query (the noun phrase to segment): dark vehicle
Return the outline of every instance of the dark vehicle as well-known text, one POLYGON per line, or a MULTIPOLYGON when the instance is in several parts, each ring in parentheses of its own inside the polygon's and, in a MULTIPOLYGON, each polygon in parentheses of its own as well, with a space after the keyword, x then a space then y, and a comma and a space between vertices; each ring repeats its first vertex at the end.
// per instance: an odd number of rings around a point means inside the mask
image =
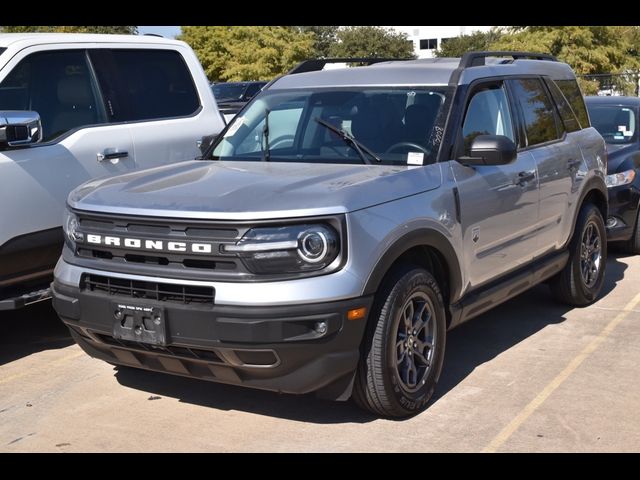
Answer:
POLYGON ((235 82, 217 83, 212 85, 212 90, 219 108, 224 117, 228 121, 240 111, 244 105, 256 95, 267 83, 266 81, 250 81, 248 82, 235 82))
POLYGON ((635 97, 610 96, 606 97, 586 97, 586 102, 592 124, 603 137, 607 145, 608 155, 608 168, 606 180, 609 196, 609 212, 606 224, 609 241, 620 242, 622 247, 630 253, 640 254, 640 233, 638 218, 640 199, 640 140, 638 132, 638 116, 640 105, 640 99, 635 97))

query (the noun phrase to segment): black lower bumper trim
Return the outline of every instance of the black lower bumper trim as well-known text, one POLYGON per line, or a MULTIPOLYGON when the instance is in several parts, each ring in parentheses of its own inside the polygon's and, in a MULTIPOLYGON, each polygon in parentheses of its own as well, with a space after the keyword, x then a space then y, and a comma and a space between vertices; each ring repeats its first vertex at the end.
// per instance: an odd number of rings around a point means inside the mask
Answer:
MULTIPOLYGON (((334 384, 344 378, 352 379, 359 357, 359 347, 367 320, 348 321, 346 313, 351 309, 362 307, 370 308, 373 297, 368 297, 321 304, 263 307, 252 307, 209 305, 185 305, 120 297, 68 287, 53 282, 54 307, 80 346, 92 356, 113 363, 220 382, 290 393, 310 393, 334 384), (114 337, 114 303, 122 302, 162 308, 164 315, 165 340, 155 344, 114 337)), ((340 392, 337 396, 344 397, 344 392, 340 392)))

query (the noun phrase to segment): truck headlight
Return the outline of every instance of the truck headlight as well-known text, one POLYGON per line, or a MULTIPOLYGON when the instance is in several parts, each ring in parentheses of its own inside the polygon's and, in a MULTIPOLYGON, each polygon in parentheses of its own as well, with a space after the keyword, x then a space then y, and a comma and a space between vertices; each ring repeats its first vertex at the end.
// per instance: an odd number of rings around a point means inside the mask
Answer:
POLYGON ((612 174, 606 176, 606 184, 608 188, 610 188, 625 185, 630 183, 634 180, 636 175, 635 170, 631 169, 626 171, 612 174))
POLYGON ((322 224, 305 224, 277 227, 254 228, 248 231, 239 242, 234 245, 223 245, 223 253, 235 253, 242 259, 249 270, 256 274, 270 274, 293 273, 322 270, 332 264, 336 259, 340 251, 339 235, 331 226, 322 224))
POLYGON ((84 239, 84 234, 79 231, 79 221, 77 217, 72 211, 66 210, 64 215, 63 224, 63 229, 65 236, 65 242, 71 247, 69 248, 75 249, 75 243, 84 239))

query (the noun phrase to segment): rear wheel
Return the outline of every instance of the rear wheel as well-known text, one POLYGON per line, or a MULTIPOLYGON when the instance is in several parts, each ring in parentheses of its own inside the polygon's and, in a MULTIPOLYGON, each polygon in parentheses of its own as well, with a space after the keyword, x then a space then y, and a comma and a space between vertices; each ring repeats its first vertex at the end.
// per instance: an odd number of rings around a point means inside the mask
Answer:
POLYGON ((550 287, 555 297, 561 302, 574 306, 585 306, 596 300, 603 286, 607 254, 606 232, 601 212, 592 204, 585 204, 580 211, 572 239, 569 246, 569 259, 563 270, 551 280, 550 287))
POLYGON ((445 344, 446 324, 442 294, 434 277, 426 270, 413 266, 405 266, 394 270, 383 284, 374 306, 363 344, 361 358, 358 368, 354 388, 354 400, 362 407, 378 415, 393 417, 403 417, 412 415, 424 410, 433 393, 442 368, 445 344))

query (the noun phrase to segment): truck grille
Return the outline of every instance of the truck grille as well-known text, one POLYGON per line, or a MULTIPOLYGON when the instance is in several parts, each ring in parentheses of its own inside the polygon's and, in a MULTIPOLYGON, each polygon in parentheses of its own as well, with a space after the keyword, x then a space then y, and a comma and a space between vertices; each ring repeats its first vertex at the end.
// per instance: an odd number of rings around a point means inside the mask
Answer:
POLYGON ((249 226, 217 222, 202 222, 177 219, 160 219, 117 216, 78 212, 79 231, 86 235, 126 237, 162 242, 166 245, 170 242, 201 242, 211 246, 211 253, 207 255, 180 251, 150 251, 127 248, 123 246, 78 244, 75 254, 94 263, 96 267, 131 273, 150 274, 161 265, 163 273, 176 278, 208 279, 216 278, 233 280, 250 274, 240 259, 235 255, 222 253, 221 245, 234 244, 249 230, 249 226))
POLYGON ((206 304, 213 305, 215 295, 213 287, 205 287, 163 283, 142 281, 88 274, 82 276, 81 286, 83 290, 105 293, 112 296, 125 297, 183 304, 206 304))

